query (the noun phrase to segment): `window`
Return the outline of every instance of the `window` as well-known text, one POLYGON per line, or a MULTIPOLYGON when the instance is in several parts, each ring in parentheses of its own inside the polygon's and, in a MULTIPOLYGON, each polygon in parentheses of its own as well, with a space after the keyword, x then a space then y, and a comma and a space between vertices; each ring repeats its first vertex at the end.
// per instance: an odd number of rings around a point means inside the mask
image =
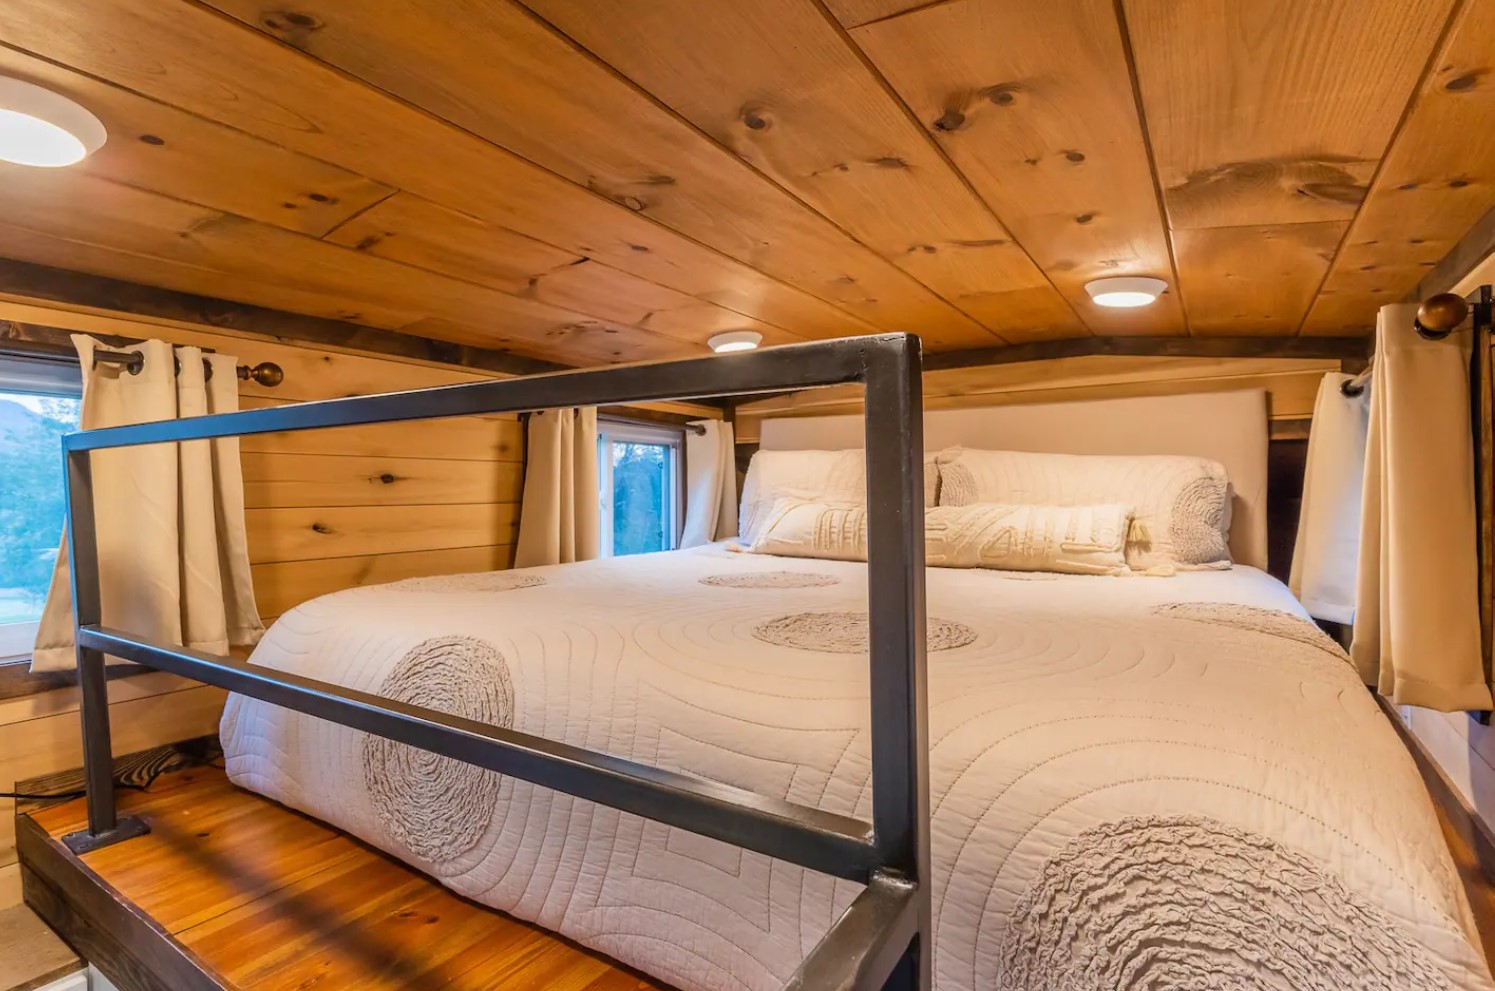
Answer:
POLYGON ((603 421, 599 426, 599 461, 601 556, 619 556, 676 549, 682 523, 682 432, 677 428, 624 421, 603 421))
POLYGON ((80 405, 77 363, 0 356, 0 663, 30 655, 58 550, 65 514, 60 436, 78 428, 80 405))

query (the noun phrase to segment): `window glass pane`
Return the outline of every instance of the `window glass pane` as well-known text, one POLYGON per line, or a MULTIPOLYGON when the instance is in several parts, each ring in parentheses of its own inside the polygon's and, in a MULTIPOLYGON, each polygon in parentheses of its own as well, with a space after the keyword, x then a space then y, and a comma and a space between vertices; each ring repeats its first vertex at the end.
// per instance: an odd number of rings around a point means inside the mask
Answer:
POLYGON ((65 514, 60 436, 78 427, 80 399, 30 395, 0 391, 0 625, 36 621, 40 616, 58 548, 65 514))
POLYGON ((613 552, 615 556, 667 550, 673 546, 671 512, 673 496, 670 485, 672 448, 663 444, 615 441, 611 445, 612 454, 613 552))

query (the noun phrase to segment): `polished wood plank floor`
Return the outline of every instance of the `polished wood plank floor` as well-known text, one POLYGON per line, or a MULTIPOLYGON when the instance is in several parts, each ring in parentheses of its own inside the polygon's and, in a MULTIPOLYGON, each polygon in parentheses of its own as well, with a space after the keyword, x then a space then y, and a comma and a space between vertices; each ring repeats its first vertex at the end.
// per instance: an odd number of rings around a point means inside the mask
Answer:
MULTIPOLYGON (((147 793, 122 792, 122 812, 149 815, 151 834, 84 855, 85 864, 197 958, 226 986, 263 991, 370 989, 473 991, 499 988, 560 991, 668 991, 662 986, 550 933, 462 899, 422 875, 334 829, 229 784, 221 769, 197 768, 163 775, 147 793)), ((1439 809, 1440 822, 1467 890, 1488 958, 1495 959, 1495 890, 1470 847, 1439 809)), ((84 827, 87 810, 80 799, 32 813, 38 825, 54 838, 84 827)))
MULTIPOLYGON (((148 815, 151 834, 83 855, 83 862, 199 960, 226 986, 259 991, 318 989, 485 991, 493 988, 557 991, 639 991, 664 987, 550 933, 460 898, 412 869, 327 826, 229 784, 221 769, 195 768, 162 776, 147 793, 121 793, 121 812, 148 815)), ((35 821, 55 838, 83 827, 87 814, 81 799, 34 812, 35 821)))

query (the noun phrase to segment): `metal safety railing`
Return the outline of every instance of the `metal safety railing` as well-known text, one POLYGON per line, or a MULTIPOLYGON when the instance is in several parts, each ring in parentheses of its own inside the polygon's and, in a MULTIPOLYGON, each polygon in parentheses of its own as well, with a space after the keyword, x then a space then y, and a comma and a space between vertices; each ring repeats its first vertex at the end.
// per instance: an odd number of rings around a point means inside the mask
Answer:
POLYGON ((737 355, 557 373, 78 432, 63 438, 89 828, 64 840, 77 853, 148 833, 145 822, 116 814, 104 655, 113 655, 416 747, 866 885, 864 890, 802 964, 787 987, 804 991, 887 988, 908 991, 930 987, 929 807, 927 763, 923 460, 921 362, 918 337, 894 334, 794 345, 737 355), (873 806, 872 823, 234 659, 150 641, 102 625, 90 453, 97 450, 255 434, 575 406, 732 396, 859 383, 864 384, 868 503, 868 589, 873 806))

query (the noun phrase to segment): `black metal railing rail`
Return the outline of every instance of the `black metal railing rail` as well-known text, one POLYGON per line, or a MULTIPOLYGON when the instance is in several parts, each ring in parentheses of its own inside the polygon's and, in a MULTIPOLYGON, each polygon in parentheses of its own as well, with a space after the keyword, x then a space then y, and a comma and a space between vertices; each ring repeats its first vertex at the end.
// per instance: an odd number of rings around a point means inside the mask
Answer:
POLYGON ((116 656, 509 775, 868 886, 805 960, 788 986, 799 991, 888 988, 909 991, 930 987, 929 811, 927 766, 921 347, 914 335, 892 334, 795 345, 736 355, 548 374, 86 431, 64 437, 71 563, 88 803, 88 830, 63 838, 78 853, 146 833, 144 821, 116 815, 104 655, 116 656), (467 415, 660 400, 687 400, 856 383, 864 384, 869 522, 868 596, 873 812, 869 823, 665 769, 657 768, 223 656, 157 643, 102 625, 90 452, 146 444, 467 415))

